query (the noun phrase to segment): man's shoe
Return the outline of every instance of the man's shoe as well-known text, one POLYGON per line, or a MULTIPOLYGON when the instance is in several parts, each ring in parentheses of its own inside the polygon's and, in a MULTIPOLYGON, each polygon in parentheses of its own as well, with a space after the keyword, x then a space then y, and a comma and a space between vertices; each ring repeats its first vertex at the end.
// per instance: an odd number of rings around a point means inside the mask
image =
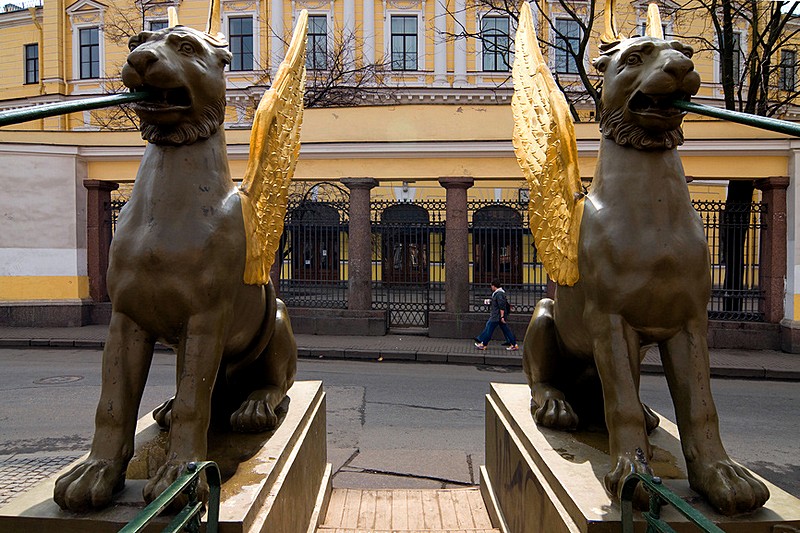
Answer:
POLYGON ((515 345, 511 345, 505 349, 508 351, 515 351, 519 350, 519 348, 517 344, 513 344, 515 345))
POLYGON ((480 342, 475 342, 474 344, 477 349, 482 350, 486 350, 487 348, 487 346, 480 342))

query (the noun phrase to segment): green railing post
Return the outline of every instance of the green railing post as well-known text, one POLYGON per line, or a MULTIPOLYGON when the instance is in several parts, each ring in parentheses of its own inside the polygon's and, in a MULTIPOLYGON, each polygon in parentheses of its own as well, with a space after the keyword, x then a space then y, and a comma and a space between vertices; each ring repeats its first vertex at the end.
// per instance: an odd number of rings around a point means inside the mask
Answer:
POLYGON ((0 126, 4 126, 64 114, 89 110, 145 100, 149 94, 145 92, 137 92, 133 93, 122 93, 72 101, 67 101, 28 107, 4 112, 0 112, 0 126))
POLYGON ((622 533, 634 533, 633 499, 635 490, 638 484, 642 483, 649 494, 649 510, 641 513, 647 524, 646 533, 676 533, 660 516, 662 506, 668 504, 672 506, 704 533, 723 533, 725 532, 674 493, 664 486, 660 478, 638 473, 632 473, 625 480, 620 491, 620 498, 622 529, 622 533))
POLYGON ((209 488, 208 509, 206 523, 206 533, 214 533, 218 532, 221 480, 219 468, 213 461, 189 463, 186 472, 180 476, 160 495, 140 512, 134 519, 121 529, 119 533, 137 533, 144 530, 147 525, 169 506, 171 502, 183 493, 187 495, 189 502, 170 522, 162 531, 172 533, 183 531, 194 533, 200 533, 200 519, 203 508, 203 502, 197 499, 197 485, 200 479, 201 472, 205 471, 209 488))
POLYGON ((790 135, 800 137, 800 124, 787 121, 728 110, 680 100, 673 101, 674 106, 680 109, 698 114, 726 120, 762 129, 790 135))

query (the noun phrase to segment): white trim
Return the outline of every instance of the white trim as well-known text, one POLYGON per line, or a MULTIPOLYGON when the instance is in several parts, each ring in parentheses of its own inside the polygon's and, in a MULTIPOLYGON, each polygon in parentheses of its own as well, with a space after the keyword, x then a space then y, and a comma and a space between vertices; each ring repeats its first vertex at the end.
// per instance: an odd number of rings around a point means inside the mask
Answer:
POLYGON ((252 39, 253 43, 252 58, 253 65, 251 70, 231 70, 230 65, 225 68, 226 74, 235 75, 241 75, 248 72, 263 71, 268 69, 268 65, 262 65, 260 29, 261 24, 258 9, 250 9, 239 11, 232 10, 229 2, 223 3, 222 24, 222 32, 225 36, 226 40, 230 43, 230 30, 229 23, 231 18, 245 18, 250 17, 252 21, 252 39))
MULTIPOLYGON (((301 148, 301 156, 313 159, 321 159, 333 157, 363 159, 386 158, 432 156, 445 158, 482 157, 514 157, 511 140, 496 141, 441 141, 419 142, 304 142, 301 148)), ((720 139, 716 140, 688 140, 679 149, 680 154, 695 156, 709 155, 768 156, 790 156, 795 143, 800 151, 800 141, 794 142, 790 139, 720 139)), ((31 154, 59 156, 76 156, 87 162, 106 161, 124 161, 141 158, 146 145, 132 146, 68 146, 1 143, 0 154, 13 155, 25 157, 31 154)), ((599 147, 599 140, 577 140, 579 157, 596 157, 599 147)), ((249 156, 249 144, 229 144, 227 150, 230 160, 246 160, 249 156)), ((710 179, 705 176, 697 179, 710 179)))
MULTIPOLYGON (((556 67, 556 57, 557 51, 555 47, 551 45, 548 56, 548 66, 553 74, 568 79, 576 78, 580 75, 577 73, 558 73, 556 67)), ((549 28, 550 42, 555 44, 557 37, 555 26, 558 20, 563 20, 571 22, 576 22, 575 19, 565 14, 553 14, 553 24, 549 28)), ((585 68, 588 68, 589 64, 588 52, 582 59, 583 64, 585 68)), ((578 27, 580 34, 578 38, 579 42, 583 37, 583 30, 579 25, 578 27)))
POLYGON ((512 50, 515 37, 515 30, 512 25, 510 16, 493 10, 482 10, 475 13, 477 33, 482 34, 482 22, 485 17, 504 18, 508 21, 508 37, 509 41, 508 64, 509 68, 505 71, 483 71, 483 37, 477 39, 476 46, 475 66, 476 78, 476 85, 481 86, 491 85, 496 86, 495 82, 487 81, 483 78, 495 78, 505 76, 511 76, 514 57, 512 50))
MULTIPOLYGON (((712 78, 714 85, 714 97, 721 99, 725 97, 721 82, 721 73, 720 71, 721 65, 719 49, 719 43, 715 34, 714 42, 717 49, 712 51, 713 58, 712 65, 712 78)), ((746 62, 748 51, 747 29, 735 29, 734 33, 739 35, 739 43, 741 52, 740 56, 739 73, 740 78, 746 67, 746 62)), ((739 80, 734 80, 734 84, 737 88, 740 84, 739 80)))
MULTIPOLYGON (((332 30, 334 23, 333 17, 330 9, 324 8, 319 8, 321 9, 308 10, 308 15, 309 19, 313 16, 325 16, 326 20, 326 70, 316 70, 308 69, 312 72, 323 72, 331 67, 327 63, 334 46, 336 45, 332 30)), ((308 45, 308 38, 307 40, 307 47, 308 45)), ((297 14, 295 13, 295 19, 297 14)), ((307 56, 308 54, 308 48, 307 50, 307 56)))
POLYGON ((10 248, 0 248, 0 276, 85 276, 87 272, 87 248, 10 248))
MULTIPOLYGON (((425 46, 426 40, 424 10, 420 7, 416 9, 388 9, 384 11, 384 53, 388 60, 388 69, 385 70, 393 77, 413 76, 425 72, 425 46), (400 70, 396 71, 392 69, 392 51, 391 46, 392 42, 391 23, 392 16, 417 16, 417 70, 400 70)), ((420 82, 425 81, 422 76, 420 82)))
POLYGON ((72 82, 84 82, 97 79, 100 83, 105 77, 105 35, 103 29, 105 6, 92 0, 82 0, 72 5, 65 11, 69 17, 72 35, 72 82), (96 28, 98 32, 98 45, 99 65, 98 78, 80 78, 81 61, 80 52, 80 30, 96 28))

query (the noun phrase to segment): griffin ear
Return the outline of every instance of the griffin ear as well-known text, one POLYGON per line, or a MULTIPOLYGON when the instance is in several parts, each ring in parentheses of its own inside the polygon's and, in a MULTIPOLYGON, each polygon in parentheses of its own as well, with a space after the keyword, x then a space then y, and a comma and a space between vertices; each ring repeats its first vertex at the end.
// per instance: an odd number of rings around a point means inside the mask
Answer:
POLYGON ((220 35, 221 23, 221 19, 220 0, 210 0, 209 11, 206 33, 214 38, 218 38, 222 36, 220 35))
POLYGON ((656 3, 651 3, 648 7, 645 36, 648 36, 659 39, 664 39, 662 23, 658 6, 656 3))
POLYGON ((173 6, 169 6, 167 10, 168 14, 168 27, 171 28, 180 25, 178 17, 177 9, 173 6))
POLYGON ((605 72, 611 60, 608 56, 602 56, 597 58, 592 61, 592 65, 593 65, 595 69, 602 73, 605 72))

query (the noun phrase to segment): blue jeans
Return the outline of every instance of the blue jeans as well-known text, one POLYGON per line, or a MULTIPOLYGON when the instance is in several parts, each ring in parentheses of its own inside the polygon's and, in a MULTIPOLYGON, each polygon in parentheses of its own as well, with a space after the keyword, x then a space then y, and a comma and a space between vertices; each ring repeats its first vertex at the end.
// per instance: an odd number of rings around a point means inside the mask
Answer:
POLYGON ((485 345, 487 345, 491 339, 495 329, 499 326, 505 337, 506 341, 512 345, 512 346, 517 344, 517 342, 514 334, 505 322, 488 320, 484 329, 476 338, 480 342, 485 345))

